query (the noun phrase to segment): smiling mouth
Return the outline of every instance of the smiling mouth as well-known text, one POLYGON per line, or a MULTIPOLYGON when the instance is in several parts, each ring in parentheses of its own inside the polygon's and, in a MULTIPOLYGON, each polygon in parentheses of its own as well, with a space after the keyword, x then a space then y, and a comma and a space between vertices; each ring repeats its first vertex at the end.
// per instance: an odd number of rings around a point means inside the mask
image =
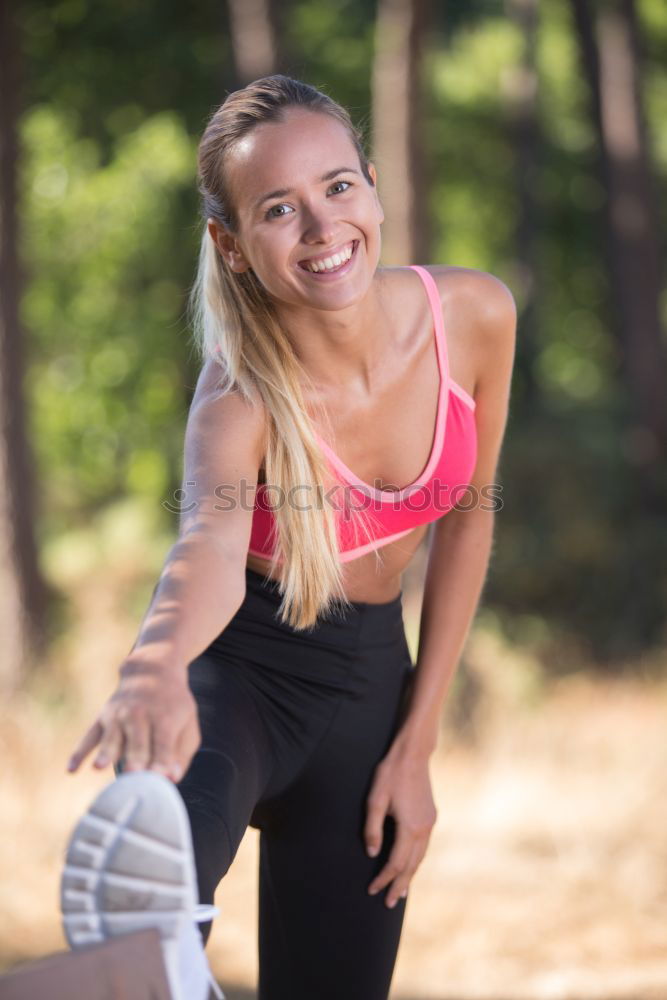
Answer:
POLYGON ((358 246, 358 240, 354 240, 345 245, 343 252, 338 252, 328 257, 317 258, 317 266, 308 260, 300 261, 298 266, 310 274, 333 274, 342 269, 347 265, 354 255, 358 246))

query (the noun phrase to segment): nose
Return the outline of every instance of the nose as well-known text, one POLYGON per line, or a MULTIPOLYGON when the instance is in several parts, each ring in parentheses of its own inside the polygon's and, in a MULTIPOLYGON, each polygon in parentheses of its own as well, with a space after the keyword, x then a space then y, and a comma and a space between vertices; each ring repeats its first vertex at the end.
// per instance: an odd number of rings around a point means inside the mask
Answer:
POLYGON ((303 235, 303 242, 307 244, 314 243, 323 243, 328 245, 333 241, 336 231, 336 226, 325 207, 311 207, 305 210, 306 220, 303 235))

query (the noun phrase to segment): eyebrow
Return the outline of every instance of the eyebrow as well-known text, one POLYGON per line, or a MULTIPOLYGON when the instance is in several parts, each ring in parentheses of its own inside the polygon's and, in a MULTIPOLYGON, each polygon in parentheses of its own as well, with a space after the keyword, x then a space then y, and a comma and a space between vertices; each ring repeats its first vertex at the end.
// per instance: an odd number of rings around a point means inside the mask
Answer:
MULTIPOLYGON (((275 190, 262 196, 255 204, 255 208, 259 208, 264 202, 273 198, 284 197, 293 193, 294 189, 283 188, 275 190)), ((321 176, 318 183, 321 183, 332 179, 342 172, 349 172, 357 174, 360 173, 353 168, 344 167, 340 167, 332 170, 321 176)))

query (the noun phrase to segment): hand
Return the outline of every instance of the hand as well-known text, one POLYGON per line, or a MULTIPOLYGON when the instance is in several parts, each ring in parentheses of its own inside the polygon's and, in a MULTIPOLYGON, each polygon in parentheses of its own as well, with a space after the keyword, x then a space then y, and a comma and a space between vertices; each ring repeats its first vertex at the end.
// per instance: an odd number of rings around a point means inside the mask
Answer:
POLYGON ((116 691, 107 702, 72 754, 66 768, 73 773, 99 743, 99 750, 93 766, 99 768, 115 764, 123 757, 124 771, 153 770, 179 782, 201 742, 201 736, 196 703, 187 681, 187 672, 164 668, 142 661, 131 653, 121 667, 121 679, 116 691))
POLYGON ((367 816, 364 833, 368 853, 373 857, 379 853, 385 816, 390 813, 397 823, 396 837, 386 865, 369 885, 368 891, 372 896, 391 883, 385 902, 388 907, 393 907, 399 898, 406 896, 411 879, 426 853, 428 843, 437 815, 432 793, 427 758, 393 757, 389 754, 377 767, 367 802, 367 816))

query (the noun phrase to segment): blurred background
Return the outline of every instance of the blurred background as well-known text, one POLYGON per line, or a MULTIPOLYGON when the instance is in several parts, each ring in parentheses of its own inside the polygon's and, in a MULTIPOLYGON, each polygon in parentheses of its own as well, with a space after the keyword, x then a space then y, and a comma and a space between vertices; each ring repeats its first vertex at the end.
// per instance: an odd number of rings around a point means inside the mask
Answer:
MULTIPOLYGON (((384 210, 382 264, 435 263, 484 269, 500 277, 514 293, 520 318, 511 410, 499 475, 503 488, 492 565, 464 655, 448 696, 432 772, 439 815, 427 857, 413 880, 392 994, 398 999, 667 998, 667 726, 667 404, 665 246, 667 159, 667 7, 663 0, 205 0, 192 5, 168 0, 3 0, 0 4, 0 397, 0 633, 1 728, 0 971, 65 947, 58 916, 58 880, 67 837, 81 811, 113 772, 64 773, 68 756, 115 687, 118 666, 131 647, 178 524, 167 506, 181 483, 183 432, 198 369, 184 311, 200 241, 195 149, 208 117, 229 92, 262 75, 280 71, 320 87, 348 108, 378 169, 384 210)), ((219 893, 209 956, 229 1000, 255 997, 257 832, 250 829, 219 893)), ((405 621, 415 653, 426 553, 421 550, 405 578, 405 621)))

